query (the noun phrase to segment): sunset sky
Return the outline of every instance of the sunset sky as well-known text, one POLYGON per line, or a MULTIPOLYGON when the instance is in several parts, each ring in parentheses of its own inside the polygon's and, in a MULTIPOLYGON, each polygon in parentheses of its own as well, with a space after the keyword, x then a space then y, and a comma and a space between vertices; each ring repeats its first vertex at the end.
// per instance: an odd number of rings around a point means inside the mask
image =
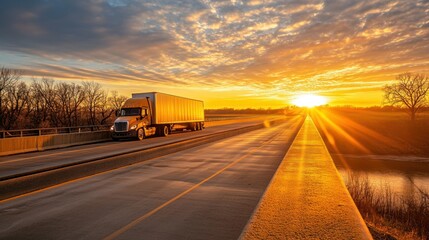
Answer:
POLYGON ((0 66, 23 70, 23 80, 44 76, 60 80, 72 81, 93 80, 101 83, 107 90, 116 90, 129 97, 132 92, 160 91, 204 100, 207 108, 233 107, 238 108, 281 107, 290 104, 295 94, 311 92, 329 98, 329 104, 380 105, 382 100, 381 87, 394 79, 396 75, 406 71, 429 74, 429 0, 372 1, 352 0, 335 1, 321 0, 269 1, 257 0, 242 1, 178 0, 7 0, 1 2, 0 15, 0 66))

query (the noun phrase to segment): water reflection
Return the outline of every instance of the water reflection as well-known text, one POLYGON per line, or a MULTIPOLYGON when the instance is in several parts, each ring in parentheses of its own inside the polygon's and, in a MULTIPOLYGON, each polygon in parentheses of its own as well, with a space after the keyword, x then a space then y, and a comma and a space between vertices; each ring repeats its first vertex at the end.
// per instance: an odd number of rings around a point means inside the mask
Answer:
POLYGON ((378 158, 371 156, 369 159, 361 156, 347 155, 333 155, 333 158, 338 170, 347 184, 348 174, 347 168, 351 173, 358 174, 363 176, 367 175, 368 179, 375 189, 382 190, 389 186, 394 193, 404 197, 411 196, 418 192, 415 186, 429 193, 429 162, 392 161, 390 160, 386 160, 385 156, 378 158), (344 159, 348 166, 345 167, 340 158, 344 159))

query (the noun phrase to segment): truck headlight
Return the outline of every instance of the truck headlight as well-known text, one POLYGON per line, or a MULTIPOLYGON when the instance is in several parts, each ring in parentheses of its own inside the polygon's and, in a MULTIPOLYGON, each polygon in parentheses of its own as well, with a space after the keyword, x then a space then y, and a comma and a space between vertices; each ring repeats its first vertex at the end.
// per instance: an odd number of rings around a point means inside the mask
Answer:
POLYGON ((137 125, 132 125, 130 128, 130 130, 133 130, 137 128, 137 125))
POLYGON ((114 125, 112 125, 110 129, 110 131, 114 131, 114 125))

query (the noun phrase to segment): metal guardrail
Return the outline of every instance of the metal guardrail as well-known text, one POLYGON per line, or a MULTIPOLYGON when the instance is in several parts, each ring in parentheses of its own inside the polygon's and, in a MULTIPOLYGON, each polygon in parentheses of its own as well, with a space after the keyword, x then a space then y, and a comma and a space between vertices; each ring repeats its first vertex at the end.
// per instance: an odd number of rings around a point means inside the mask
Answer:
MULTIPOLYGON (((12 130, 0 130, 0 139, 5 138, 23 137, 28 136, 39 136, 44 135, 63 134, 89 132, 105 130, 110 130, 111 124, 107 125, 97 125, 81 126, 69 127, 47 128, 28 129, 12 130)), ((206 117, 205 122, 228 120, 245 118, 249 118, 251 116, 217 116, 215 117, 206 117)))
POLYGON ((69 127, 47 128, 28 129, 14 130, 1 130, 0 133, 0 139, 3 138, 12 138, 16 137, 35 136, 48 135, 59 134, 66 134, 75 133, 90 132, 108 130, 109 130, 111 126, 110 124, 108 125, 97 125, 81 126, 69 127))

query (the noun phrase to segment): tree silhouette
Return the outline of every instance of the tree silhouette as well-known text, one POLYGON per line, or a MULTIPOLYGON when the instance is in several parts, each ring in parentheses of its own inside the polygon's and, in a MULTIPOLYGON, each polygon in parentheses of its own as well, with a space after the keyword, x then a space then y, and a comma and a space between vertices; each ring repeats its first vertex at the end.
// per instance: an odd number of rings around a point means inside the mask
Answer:
POLYGON ((93 125, 111 123, 114 119, 114 112, 122 106, 127 97, 120 95, 115 91, 110 92, 103 90, 101 84, 94 82, 80 82, 74 83, 60 82, 44 77, 40 79, 33 78, 32 82, 28 84, 20 80, 21 75, 21 71, 0 67, 0 130, 57 127, 64 127, 81 126, 86 124, 93 125))
POLYGON ((396 77, 397 82, 390 85, 386 85, 383 89, 385 93, 384 100, 389 104, 400 107, 407 107, 411 120, 415 120, 416 114, 419 110, 427 105, 428 101, 427 97, 429 89, 429 80, 428 76, 421 74, 403 73, 396 77))

